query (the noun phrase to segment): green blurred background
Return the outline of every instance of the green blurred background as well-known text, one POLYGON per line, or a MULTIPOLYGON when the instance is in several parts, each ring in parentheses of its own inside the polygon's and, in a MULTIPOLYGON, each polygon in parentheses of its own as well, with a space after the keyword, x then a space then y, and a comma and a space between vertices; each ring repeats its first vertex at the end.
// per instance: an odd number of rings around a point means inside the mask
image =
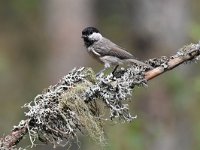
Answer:
MULTIPOLYGON (((21 106, 30 101, 45 88, 55 83, 63 76, 69 72, 72 68, 81 66, 90 67, 97 71, 103 66, 92 59, 87 53, 81 38, 81 30, 87 26, 96 26, 104 35, 128 50, 142 60, 163 55, 171 55, 184 45, 192 42, 196 43, 200 38, 200 0, 194 0, 98 0, 36 0, 32 1, 22 0, 15 1, 1 0, 0 3, 0 136, 8 134, 14 125, 17 125, 20 120, 24 118, 24 110, 21 106)), ((132 113, 137 114, 138 118, 131 123, 127 124, 118 124, 116 125, 109 123, 105 125, 106 136, 108 140, 108 146, 104 149, 113 150, 129 150, 133 149, 138 150, 200 150, 200 121, 199 117, 200 111, 200 73, 199 64, 189 64, 177 68, 149 82, 149 88, 138 88, 134 90, 131 106, 132 113)), ((85 150, 102 149, 87 137, 80 135, 80 148, 85 150)), ((40 145, 33 149, 38 150, 53 149, 52 146, 40 145)), ((25 147, 30 144, 28 139, 21 141, 20 146, 25 147)), ((70 149, 79 149, 75 143, 70 149)), ((61 150, 67 148, 56 148, 61 150)))

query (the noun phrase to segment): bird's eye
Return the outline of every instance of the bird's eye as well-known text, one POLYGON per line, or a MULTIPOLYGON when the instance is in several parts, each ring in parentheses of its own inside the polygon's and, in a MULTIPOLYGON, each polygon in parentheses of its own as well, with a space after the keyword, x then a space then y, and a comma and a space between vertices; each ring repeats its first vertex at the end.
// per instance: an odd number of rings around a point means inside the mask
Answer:
POLYGON ((89 31, 90 36, 92 33, 93 35, 93 31, 89 31))

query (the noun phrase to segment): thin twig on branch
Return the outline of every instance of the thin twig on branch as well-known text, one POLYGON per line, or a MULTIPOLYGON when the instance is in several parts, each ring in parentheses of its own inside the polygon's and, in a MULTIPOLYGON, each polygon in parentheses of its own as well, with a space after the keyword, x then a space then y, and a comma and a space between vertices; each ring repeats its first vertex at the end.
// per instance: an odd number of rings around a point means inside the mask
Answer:
POLYGON ((176 55, 172 56, 170 60, 169 59, 167 68, 165 68, 161 66, 159 66, 151 70, 146 72, 145 74, 145 78, 147 81, 152 79, 162 74, 167 71, 171 70, 176 67, 185 62, 190 61, 194 59, 198 56, 200 55, 200 51, 199 49, 200 43, 196 44, 191 44, 187 46, 185 46, 181 49, 180 49, 176 55))
POLYGON ((28 133, 33 147, 37 138, 44 143, 48 142, 53 144, 54 146, 61 145, 62 140, 67 143, 72 139, 76 138, 76 132, 87 130, 91 138, 102 143, 104 142, 103 132, 101 124, 103 115, 99 108, 98 101, 100 100, 110 111, 110 119, 119 118, 126 121, 130 121, 134 119, 129 113, 128 104, 124 104, 124 101, 128 99, 132 93, 134 87, 140 85, 145 85, 146 82, 180 65, 189 61, 197 61, 200 54, 200 43, 197 44, 191 44, 183 47, 174 55, 169 58, 165 57, 150 59, 145 62, 155 68, 150 70, 140 66, 131 66, 130 68, 118 70, 114 75, 110 74, 106 76, 103 74, 96 78, 94 73, 91 69, 83 68, 73 70, 59 81, 56 85, 50 87, 35 97, 34 101, 27 104, 25 106, 29 111, 25 113, 28 119, 20 122, 18 126, 15 126, 10 134, 1 138, 0 141, 0 149, 11 149, 16 146, 21 139, 28 133))

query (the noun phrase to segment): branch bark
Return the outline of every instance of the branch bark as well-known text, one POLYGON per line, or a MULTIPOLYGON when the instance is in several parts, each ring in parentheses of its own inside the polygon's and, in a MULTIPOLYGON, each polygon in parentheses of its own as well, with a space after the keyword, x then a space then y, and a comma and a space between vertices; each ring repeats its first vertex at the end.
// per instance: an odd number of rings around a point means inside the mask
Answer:
POLYGON ((181 55, 177 57, 177 55, 171 56, 171 58, 168 62, 168 66, 169 67, 165 68, 161 66, 155 68, 151 70, 146 72, 145 75, 145 79, 148 81, 166 72, 167 71, 171 70, 180 65, 188 61, 190 61, 194 59, 195 58, 200 55, 200 49, 199 45, 200 43, 198 44, 191 44, 182 48, 183 49, 187 52, 186 55, 181 55))
MULTIPOLYGON (((28 130, 27 126, 25 126, 19 129, 13 130, 11 133, 4 137, 0 138, 0 149, 9 149, 9 150, 16 146, 23 138, 24 134, 25 136, 26 134, 28 131, 28 130)), ((26 123, 28 120, 27 118, 27 120, 26 123)))

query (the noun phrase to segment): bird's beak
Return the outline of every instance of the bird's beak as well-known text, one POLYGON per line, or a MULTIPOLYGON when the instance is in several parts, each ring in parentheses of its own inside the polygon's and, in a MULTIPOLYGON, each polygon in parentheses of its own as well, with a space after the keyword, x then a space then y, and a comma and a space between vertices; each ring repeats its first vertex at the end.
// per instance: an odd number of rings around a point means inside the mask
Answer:
POLYGON ((87 36, 83 35, 82 34, 81 38, 85 38, 87 36))

